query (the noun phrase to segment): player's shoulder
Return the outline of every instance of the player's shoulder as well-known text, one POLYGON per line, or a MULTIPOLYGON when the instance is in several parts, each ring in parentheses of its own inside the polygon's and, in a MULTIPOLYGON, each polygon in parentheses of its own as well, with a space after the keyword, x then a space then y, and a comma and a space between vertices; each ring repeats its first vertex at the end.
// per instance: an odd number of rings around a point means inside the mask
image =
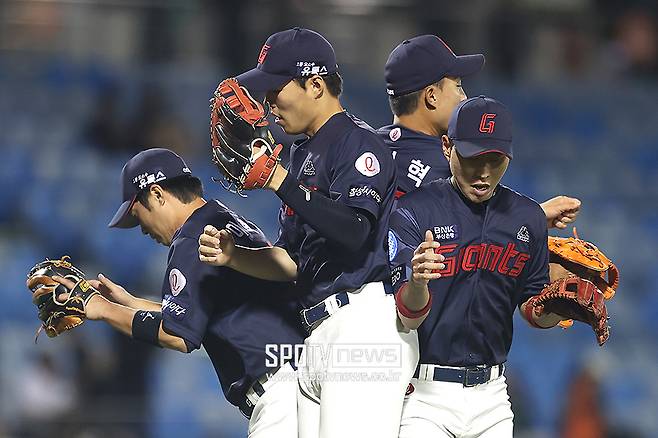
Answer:
POLYGON ((545 214, 542 208, 538 202, 532 198, 509 187, 502 184, 500 184, 499 189, 504 200, 505 210, 514 211, 514 214, 522 214, 531 215, 541 219, 543 223, 545 219, 545 214))
POLYGON ((438 207, 442 207, 449 204, 451 198, 450 194, 454 190, 448 178, 436 180, 422 185, 418 188, 407 193, 398 200, 398 207, 402 207, 414 209, 418 208, 423 209, 438 207))
POLYGON ((377 153, 382 153, 386 155, 390 155, 388 148, 381 137, 373 127, 351 114, 345 113, 352 123, 351 128, 347 130, 344 139, 343 145, 352 149, 361 150, 365 150, 367 149, 377 153))
POLYGON ((205 226, 209 224, 221 229, 225 227, 228 222, 235 216, 235 213, 218 200, 211 199, 202 206, 195 210, 181 227, 175 237, 182 237, 197 238, 202 233, 205 226))

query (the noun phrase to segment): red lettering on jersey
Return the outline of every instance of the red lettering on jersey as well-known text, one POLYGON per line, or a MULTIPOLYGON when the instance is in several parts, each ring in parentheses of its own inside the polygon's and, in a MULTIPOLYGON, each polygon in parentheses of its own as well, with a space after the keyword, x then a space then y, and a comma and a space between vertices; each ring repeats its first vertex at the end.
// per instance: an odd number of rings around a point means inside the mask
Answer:
POLYGON ((496 116, 496 114, 490 113, 484 113, 482 116, 479 128, 479 131, 483 133, 488 133, 490 134, 494 132, 495 124, 493 120, 496 116))
POLYGON ((516 260, 516 261, 513 267, 509 272, 509 275, 513 277, 517 277, 522 271, 527 261, 530 259, 530 255, 525 253, 521 253, 516 260))
POLYGON ((457 248, 457 244, 452 244, 448 245, 444 245, 440 247, 435 249, 435 254, 443 254, 445 258, 444 263, 446 267, 442 270, 437 271, 443 276, 453 276, 456 272, 457 267, 455 261, 455 256, 448 257, 448 253, 449 254, 457 248))
POLYGON ((488 247, 486 256, 483 263, 483 267, 488 270, 493 271, 495 270, 499 260, 502 255, 503 251, 503 247, 491 243, 488 247))
POLYGON ((518 252, 514 243, 509 243, 505 248, 499 245, 482 243, 459 248, 455 255, 458 245, 456 244, 445 245, 435 249, 435 253, 444 255, 444 259, 445 269, 433 272, 438 272, 444 277, 448 277, 456 275, 460 271, 469 272, 479 269, 485 269, 494 272, 513 277, 518 277, 524 268, 526 263, 530 258, 530 254, 518 252))
POLYGON ((284 204, 283 207, 284 212, 285 216, 290 217, 295 215, 294 210, 288 206, 284 204))
POLYGON ((508 275, 509 269, 508 264, 510 259, 514 258, 520 253, 515 250, 515 244, 508 242, 505 254, 502 259, 498 267, 498 272, 505 275, 508 275))
POLYGON ((464 255, 461 266, 461 269, 465 271, 471 271, 476 269, 481 247, 480 245, 469 245, 465 250, 464 255), (475 260, 472 260, 474 254, 475 256, 475 260))

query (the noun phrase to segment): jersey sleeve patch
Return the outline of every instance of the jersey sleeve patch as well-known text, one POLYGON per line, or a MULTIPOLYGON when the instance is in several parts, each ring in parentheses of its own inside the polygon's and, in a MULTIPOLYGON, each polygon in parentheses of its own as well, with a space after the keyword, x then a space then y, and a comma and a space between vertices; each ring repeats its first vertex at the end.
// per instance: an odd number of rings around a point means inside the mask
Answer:
POLYGON ((398 243, 397 238, 395 234, 392 230, 388 230, 388 245, 389 257, 389 261, 393 261, 398 251, 398 243))
POLYGON ((381 169, 380 163, 374 153, 370 152, 365 152, 356 159, 355 164, 355 168, 363 175, 368 177, 372 177, 380 173, 381 169))
POLYGON ((186 278, 180 270, 174 267, 169 274, 169 281, 171 294, 176 297, 184 288, 186 286, 187 280, 186 278))

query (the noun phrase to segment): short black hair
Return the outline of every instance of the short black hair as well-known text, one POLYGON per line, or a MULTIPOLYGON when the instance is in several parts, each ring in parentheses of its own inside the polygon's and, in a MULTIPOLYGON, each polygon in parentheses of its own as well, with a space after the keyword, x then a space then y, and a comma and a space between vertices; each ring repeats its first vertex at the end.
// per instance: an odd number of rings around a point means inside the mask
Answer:
MULTIPOLYGON (((188 204, 203 196, 203 186, 199 178, 189 175, 184 175, 164 180, 157 183, 164 191, 169 193, 184 204, 188 204)), ((139 191, 135 200, 139 202, 147 209, 151 209, 149 202, 149 186, 139 191)))
POLYGON ((399 116, 411 114, 418 108, 418 104, 423 91, 429 86, 437 85, 441 88, 442 86, 440 81, 430 84, 417 91, 407 94, 395 97, 389 96, 389 105, 394 115, 399 116))
MULTIPOLYGON (((342 93, 343 89, 343 81, 341 76, 338 71, 334 73, 322 76, 319 76, 323 79, 330 94, 335 97, 339 97, 342 93)), ((306 89, 306 81, 310 78, 293 78, 303 89, 306 89)))

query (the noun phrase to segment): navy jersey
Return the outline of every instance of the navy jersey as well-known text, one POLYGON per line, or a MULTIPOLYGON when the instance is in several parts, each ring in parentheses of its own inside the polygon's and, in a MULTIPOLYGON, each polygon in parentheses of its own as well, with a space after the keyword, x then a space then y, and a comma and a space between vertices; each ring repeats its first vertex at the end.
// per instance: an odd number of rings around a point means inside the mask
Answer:
POLYGON ((451 173, 448 162, 443 155, 441 142, 439 138, 421 133, 398 125, 387 125, 378 130, 379 134, 391 150, 397 171, 397 181, 396 198, 418 188, 423 184, 436 180, 449 177, 451 173))
POLYGON ((435 240, 442 245, 436 250, 445 256, 445 267, 440 278, 429 282, 429 288, 433 301, 430 313, 418 330, 420 347, 420 362, 450 366, 495 365, 505 361, 511 345, 513 329, 513 313, 516 307, 540 292, 549 281, 548 264, 547 223, 541 207, 534 201, 500 184, 491 199, 481 204, 469 202, 448 179, 441 179, 425 185, 399 199, 390 221, 389 243, 394 289, 398 289, 410 276, 412 253, 424 239, 425 231, 431 230, 435 240))
POLYGON ((293 143, 288 169, 291 174, 305 186, 343 204, 363 210, 372 220, 373 225, 369 236, 360 250, 350 253, 339 245, 327 240, 284 203, 279 213, 280 235, 276 245, 285 248, 298 267, 297 286, 303 291, 302 306, 309 307, 338 292, 357 289, 366 283, 380 281, 389 282, 390 274, 387 257, 387 243, 388 219, 391 211, 395 187, 395 171, 390 152, 378 135, 369 126, 341 111, 333 116, 311 138, 293 143))
POLYGON ((293 344, 302 343, 303 333, 296 310, 294 297, 287 296, 287 289, 292 289, 290 283, 278 283, 259 280, 225 267, 214 267, 201 262, 198 257, 198 238, 206 224, 211 224, 220 229, 225 228, 232 232, 237 245, 253 248, 266 247, 269 243, 263 234, 256 226, 233 212, 218 201, 213 200, 196 210, 174 236, 169 252, 167 269, 162 290, 163 299, 162 304, 163 328, 166 332, 183 338, 188 346, 196 349, 203 345, 212 362, 227 400, 236 405, 243 401, 245 393, 254 380, 269 371, 265 366, 265 344, 293 344))

